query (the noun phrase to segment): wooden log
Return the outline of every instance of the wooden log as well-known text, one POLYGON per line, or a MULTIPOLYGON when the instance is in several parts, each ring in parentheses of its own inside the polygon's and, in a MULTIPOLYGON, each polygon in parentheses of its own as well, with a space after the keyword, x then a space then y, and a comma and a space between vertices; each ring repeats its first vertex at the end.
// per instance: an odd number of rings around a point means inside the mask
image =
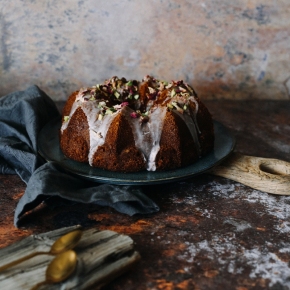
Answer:
MULTIPOLYGON (((85 230, 79 243, 74 249, 78 256, 77 267, 73 275, 64 282, 52 285, 43 285, 40 289, 70 289, 86 289, 92 287, 98 289, 126 271, 140 259, 139 253, 133 250, 133 240, 128 236, 119 234, 110 230, 100 231, 95 229, 85 230)), ((34 257, 0 273, 0 289, 30 289, 35 285, 45 280, 45 272, 48 265, 54 257, 50 255, 39 255, 34 257)), ((6 264, 2 261, 11 262, 11 257, 16 258, 25 255, 21 252, 30 253, 36 250, 47 251, 53 243, 60 236, 79 227, 75 226, 39 235, 31 236, 15 244, 0 250, 1 261, 1 265, 6 264)))
POLYGON ((272 194, 283 195, 290 195, 290 163, 282 160, 250 156, 234 153, 221 164, 211 169, 208 173, 215 175, 224 177, 241 183, 255 189, 272 194))
POLYGON ((13 261, 24 258, 33 254, 37 252, 49 252, 54 241, 59 237, 67 233, 77 229, 81 228, 81 226, 77 225, 76 226, 63 228, 46 233, 37 235, 32 235, 18 242, 13 244, 10 246, 0 250, 1 255, 0 264, 0 268, 5 265, 10 263, 13 261))

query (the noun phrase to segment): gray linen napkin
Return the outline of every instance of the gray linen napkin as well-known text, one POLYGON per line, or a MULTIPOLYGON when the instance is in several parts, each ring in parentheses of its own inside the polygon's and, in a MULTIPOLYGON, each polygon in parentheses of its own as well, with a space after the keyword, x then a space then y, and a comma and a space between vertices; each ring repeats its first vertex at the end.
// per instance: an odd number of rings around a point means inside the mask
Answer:
POLYGON ((70 201, 86 203, 93 203, 104 206, 109 206, 122 213, 133 215, 138 213, 143 214, 155 213, 159 210, 158 206, 142 192, 142 187, 110 185, 93 183, 71 175, 63 171, 59 165, 53 162, 46 163, 37 153, 37 141, 38 135, 43 126, 48 122, 59 115, 59 113, 53 101, 42 91, 36 86, 32 86, 24 91, 16 92, 0 98, 0 173, 5 174, 18 174, 23 181, 27 183, 27 187, 15 210, 14 221, 15 226, 18 226, 19 218, 26 212, 34 208, 46 199, 54 196, 58 196, 70 201))

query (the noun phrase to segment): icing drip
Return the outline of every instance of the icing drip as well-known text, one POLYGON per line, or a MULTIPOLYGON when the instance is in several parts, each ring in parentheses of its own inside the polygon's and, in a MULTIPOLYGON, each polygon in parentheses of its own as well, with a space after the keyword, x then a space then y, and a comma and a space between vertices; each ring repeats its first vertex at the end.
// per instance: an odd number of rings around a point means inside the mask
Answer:
POLYGON ((160 148, 160 143, 159 145, 160 140, 166 112, 168 108, 159 106, 150 114, 148 123, 141 124, 139 119, 130 117, 130 115, 133 110, 126 106, 122 111, 122 112, 128 121, 132 129, 133 134, 135 142, 135 146, 142 152, 147 163, 147 171, 156 171, 156 166, 155 162, 157 154, 160 148))
POLYGON ((112 122, 119 112, 119 110, 109 115, 105 115, 100 121, 98 118, 101 113, 102 108, 97 105, 101 102, 94 100, 87 101, 84 97, 83 90, 81 90, 77 96, 75 101, 72 106, 69 117, 68 121, 63 123, 61 129, 62 133, 67 127, 69 123, 72 116, 78 108, 81 108, 86 116, 88 123, 89 127, 90 147, 88 158, 90 166, 92 165, 93 157, 94 153, 97 151, 98 147, 104 144, 106 136, 108 129, 112 122))
POLYGON ((150 134, 148 126, 148 123, 142 124, 140 122, 139 118, 133 118, 132 119, 131 114, 135 111, 128 107, 126 107, 122 110, 122 114, 125 116, 131 127, 135 142, 135 146, 141 151, 143 155, 145 160, 147 160, 150 153, 151 148, 150 144, 148 141, 150 138, 150 134))
MULTIPOLYGON (((114 119, 119 113, 121 111, 118 111, 114 113, 113 114, 104 116, 105 117, 101 120, 96 120, 90 124, 89 128, 90 132, 90 149, 88 158, 89 160, 89 164, 92 165, 93 159, 93 157, 99 146, 102 146, 105 142, 106 135, 111 124, 114 119)), ((88 114, 87 117, 88 119, 88 114)))
POLYGON ((82 99, 83 91, 84 90, 80 90, 80 91, 76 97, 75 102, 73 104, 67 121, 62 123, 61 129, 61 133, 66 129, 69 123, 72 116, 79 107, 83 107, 83 104, 90 104, 91 102, 84 101, 83 97, 82 99))
POLYGON ((167 109, 168 108, 164 107, 158 106, 151 115, 150 118, 149 125, 152 137, 152 147, 149 158, 147 164, 147 170, 150 171, 155 171, 156 169, 156 158, 158 151, 159 153, 160 145, 160 140, 165 116, 167 109))
POLYGON ((63 133, 63 132, 67 127, 69 123, 72 116, 78 107, 80 107, 80 105, 75 102, 74 102, 70 112, 69 117, 67 121, 62 123, 61 129, 61 133, 63 133))

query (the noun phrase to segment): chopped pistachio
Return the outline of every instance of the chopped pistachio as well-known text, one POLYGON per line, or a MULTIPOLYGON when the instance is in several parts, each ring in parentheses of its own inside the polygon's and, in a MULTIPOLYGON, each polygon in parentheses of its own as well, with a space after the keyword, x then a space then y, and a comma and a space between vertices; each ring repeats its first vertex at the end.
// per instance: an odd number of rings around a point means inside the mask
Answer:
POLYGON ((175 107, 178 107, 177 103, 175 102, 170 103, 175 107))
POLYGON ((187 109, 187 105, 184 105, 183 108, 183 110, 186 110, 187 109))
POLYGON ((101 114, 98 115, 98 120, 102 120, 103 119, 103 115, 101 114))
POLYGON ((139 97, 139 95, 137 94, 133 96, 135 97, 134 98, 137 100, 139 97))
POLYGON ((110 110, 112 109, 107 109, 105 114, 108 115, 114 114, 112 113, 114 112, 110 110))
POLYGON ((131 82, 130 80, 128 83, 127 81, 127 86, 132 86, 133 84, 132 80, 131 82))
POLYGON ((172 88, 171 94, 171 98, 175 96, 176 95, 176 91, 173 89, 172 88))
POLYGON ((120 93, 116 91, 115 90, 114 94, 117 99, 120 97, 120 93))
POLYGON ((172 102, 172 104, 176 109, 178 112, 183 114, 183 109, 179 107, 177 103, 176 102, 172 102))
POLYGON ((186 98, 190 97, 189 93, 187 92, 183 92, 182 91, 181 96, 186 98))
POLYGON ((168 103, 167 106, 168 108, 173 109, 173 108, 172 104, 168 103))
POLYGON ((64 120, 66 123, 69 119, 69 116, 64 116, 64 120))

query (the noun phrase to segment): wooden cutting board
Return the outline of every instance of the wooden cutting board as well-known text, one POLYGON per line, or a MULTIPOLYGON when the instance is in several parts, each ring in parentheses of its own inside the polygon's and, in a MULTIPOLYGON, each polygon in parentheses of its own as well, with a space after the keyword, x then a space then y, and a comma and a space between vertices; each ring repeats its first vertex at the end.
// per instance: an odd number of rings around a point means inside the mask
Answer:
MULTIPOLYGON (((98 289, 129 269, 138 261, 140 257, 138 252, 134 251, 133 246, 133 240, 128 236, 119 234, 110 230, 99 231, 95 229, 90 229, 83 232, 82 238, 74 250, 77 254, 78 259, 76 271, 65 281, 61 283, 45 285, 39 289, 87 289, 93 287, 93 289, 98 289)), ((35 285, 45 280, 45 273, 48 265, 55 256, 50 255, 39 255, 12 267, 0 273, 0 289, 9 289, 18 290, 30 289, 35 285)), ((0 250, 0 267, 20 258, 39 251, 48 252, 56 239, 65 234, 76 229, 80 228, 80 226, 74 226, 56 230, 46 233, 38 235, 32 235, 12 245, 0 250)))
POLYGON ((272 194, 283 195, 290 195, 290 163, 282 160, 249 156, 236 153, 232 153, 229 158, 228 158, 219 165, 210 170, 208 173, 215 175, 224 177, 241 183, 255 189, 272 194))

